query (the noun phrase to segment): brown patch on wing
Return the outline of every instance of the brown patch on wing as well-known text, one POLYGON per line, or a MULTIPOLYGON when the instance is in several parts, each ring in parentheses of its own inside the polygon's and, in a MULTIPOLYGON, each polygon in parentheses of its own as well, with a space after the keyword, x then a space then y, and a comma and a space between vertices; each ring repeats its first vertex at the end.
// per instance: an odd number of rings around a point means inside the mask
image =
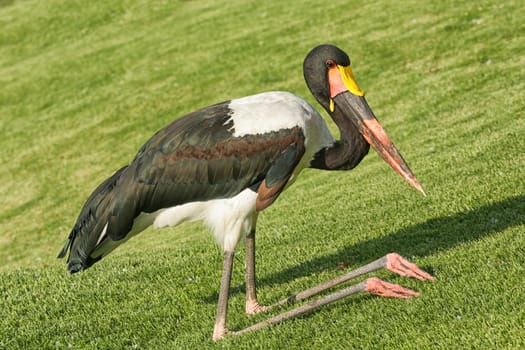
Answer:
POLYGON ((239 138, 233 138, 219 142, 210 146, 188 145, 183 146, 164 156, 171 161, 186 160, 208 160, 221 159, 235 156, 242 158, 248 158, 272 149, 281 152, 292 143, 297 141, 299 128, 294 127, 288 135, 279 135, 279 132, 272 132, 265 135, 250 135, 239 138))
POLYGON ((284 188, 290 176, 288 176, 273 186, 268 188, 266 185, 266 180, 264 180, 259 187, 257 192, 258 194, 256 200, 256 211, 259 212, 265 209, 273 203, 277 198, 284 188))
POLYGON ((133 180, 141 186, 135 197, 130 203, 135 206, 128 211, 135 213, 152 212, 160 209, 194 201, 203 201, 220 198, 229 198, 248 188, 256 189, 264 179, 257 208, 262 210, 273 203, 283 189, 304 153, 304 135, 301 128, 297 126, 289 129, 283 129, 262 134, 245 135, 238 137, 223 135, 218 138, 190 135, 183 141, 171 140, 168 148, 167 142, 160 142, 142 153, 132 164, 135 168, 133 180))

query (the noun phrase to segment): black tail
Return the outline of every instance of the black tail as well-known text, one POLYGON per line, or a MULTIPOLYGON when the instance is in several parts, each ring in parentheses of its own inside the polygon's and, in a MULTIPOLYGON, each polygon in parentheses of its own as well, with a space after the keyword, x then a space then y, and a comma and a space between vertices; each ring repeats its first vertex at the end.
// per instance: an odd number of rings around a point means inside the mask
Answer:
POLYGON ((65 257, 69 249, 68 266, 69 273, 75 273, 88 268, 116 247, 119 244, 107 238, 100 240, 102 232, 106 229, 110 214, 114 193, 114 188, 123 171, 128 167, 126 166, 119 170, 95 189, 84 205, 72 230, 64 246, 56 258, 61 258, 65 257))

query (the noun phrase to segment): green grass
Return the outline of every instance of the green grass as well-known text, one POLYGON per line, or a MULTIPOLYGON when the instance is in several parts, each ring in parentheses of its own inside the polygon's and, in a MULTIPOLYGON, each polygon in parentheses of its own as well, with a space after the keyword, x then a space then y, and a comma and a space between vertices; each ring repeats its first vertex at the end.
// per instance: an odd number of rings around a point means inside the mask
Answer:
MULTIPOLYGON (((513 349, 525 347, 524 275, 525 269, 525 42, 524 6, 518 1, 365 1, 248 2, 240 1, 128 1, 0 0, 0 339, 0 349, 116 349, 259 348, 263 349, 434 348, 513 349), (85 199, 97 184, 130 160, 147 138, 176 117, 212 103, 267 90, 288 90, 315 104, 302 79, 302 60, 310 48, 325 42, 337 44, 350 54, 356 77, 374 111, 425 187, 427 198, 410 188, 373 152, 356 169, 347 173, 331 173, 307 170, 258 220, 258 250, 259 298, 266 304, 340 274, 337 264, 348 260, 350 270, 394 250, 408 257, 438 277, 434 283, 422 283, 379 271, 376 275, 422 292, 421 297, 403 301, 357 295, 306 316, 244 336, 213 343, 211 339, 222 261, 220 251, 199 223, 160 231, 147 230, 83 274, 67 276, 64 263, 55 259, 85 199)), ((243 247, 239 247, 233 276, 228 327, 239 330, 267 316, 244 317, 243 247)))

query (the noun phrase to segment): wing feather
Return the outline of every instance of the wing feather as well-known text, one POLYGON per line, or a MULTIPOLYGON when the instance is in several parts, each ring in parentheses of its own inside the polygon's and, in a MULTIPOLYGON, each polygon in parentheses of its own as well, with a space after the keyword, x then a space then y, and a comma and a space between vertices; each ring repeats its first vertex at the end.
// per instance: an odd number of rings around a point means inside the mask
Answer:
MULTIPOLYGON (((190 202, 232 197, 247 188, 261 183, 265 178, 272 184, 284 180, 285 185, 304 152, 304 135, 299 127, 260 134, 234 137, 228 103, 216 105, 180 118, 153 136, 141 149, 126 171, 122 181, 115 190, 115 198, 109 223, 107 233, 113 240, 123 239, 133 226, 133 220, 142 212, 150 213, 162 209, 190 202)), ((284 187, 284 184, 267 203, 265 207, 273 203, 284 187)))

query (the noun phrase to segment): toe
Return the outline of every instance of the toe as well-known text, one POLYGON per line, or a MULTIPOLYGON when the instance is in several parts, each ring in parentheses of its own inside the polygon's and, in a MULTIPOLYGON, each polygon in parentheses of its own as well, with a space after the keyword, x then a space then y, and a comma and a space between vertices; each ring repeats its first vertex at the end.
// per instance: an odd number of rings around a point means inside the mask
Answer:
POLYGON ((417 296, 421 295, 417 292, 403 287, 399 285, 386 282, 377 278, 370 278, 366 280, 366 284, 365 291, 379 296, 386 297, 391 297, 405 299, 413 296, 417 296))
POLYGON ((386 268, 402 276, 412 277, 421 280, 434 280, 434 277, 418 267, 417 265, 408 261, 397 253, 391 253, 386 256, 387 258, 387 263, 386 268))

